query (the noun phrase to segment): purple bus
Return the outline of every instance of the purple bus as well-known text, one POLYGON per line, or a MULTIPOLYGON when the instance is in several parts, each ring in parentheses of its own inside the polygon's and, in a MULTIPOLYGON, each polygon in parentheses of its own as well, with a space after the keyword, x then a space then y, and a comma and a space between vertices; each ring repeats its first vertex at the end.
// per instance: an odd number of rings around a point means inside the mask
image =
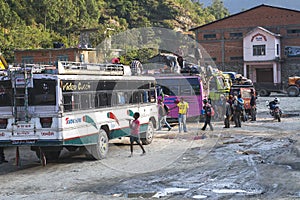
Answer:
POLYGON ((202 101, 204 97, 203 88, 202 82, 200 76, 195 75, 191 76, 168 75, 155 76, 157 82, 158 88, 158 94, 159 98, 163 98, 165 104, 169 107, 170 111, 166 119, 170 122, 177 122, 178 115, 178 111, 177 104, 182 96, 185 101, 189 103, 189 109, 187 117, 190 120, 195 120, 201 118, 201 112, 203 105, 202 101))

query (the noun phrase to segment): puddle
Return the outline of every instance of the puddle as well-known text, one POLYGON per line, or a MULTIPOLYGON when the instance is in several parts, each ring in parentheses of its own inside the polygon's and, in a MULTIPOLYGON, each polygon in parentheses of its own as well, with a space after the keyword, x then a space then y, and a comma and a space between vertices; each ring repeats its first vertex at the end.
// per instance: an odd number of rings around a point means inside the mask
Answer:
POLYGON ((247 191, 239 189, 215 189, 211 190, 215 193, 222 194, 228 194, 243 193, 247 193, 247 191))
POLYGON ((296 170, 300 170, 300 162, 296 162, 292 163, 288 163, 288 165, 289 165, 291 169, 296 170))
POLYGON ((208 197, 204 195, 203 195, 195 195, 191 198, 198 199, 204 199, 208 197))
POLYGON ((115 195, 113 196, 118 197, 133 198, 148 198, 146 199, 151 198, 157 193, 153 192, 149 192, 151 193, 131 193, 125 194, 118 196, 119 195, 115 195))
POLYGON ((183 192, 185 192, 190 189, 184 188, 165 188, 163 191, 159 192, 158 192, 154 195, 151 197, 158 198, 164 197, 171 194, 175 194, 175 193, 177 194, 183 192))

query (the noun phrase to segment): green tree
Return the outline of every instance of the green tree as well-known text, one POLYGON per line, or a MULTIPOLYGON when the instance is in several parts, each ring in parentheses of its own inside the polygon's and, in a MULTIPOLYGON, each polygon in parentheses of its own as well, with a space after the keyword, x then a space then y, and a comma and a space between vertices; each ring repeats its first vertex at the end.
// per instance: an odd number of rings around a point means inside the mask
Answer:
POLYGON ((223 18, 229 16, 230 13, 229 12, 227 8, 225 8, 223 2, 220 0, 213 0, 213 1, 212 5, 207 7, 208 11, 214 16, 215 16, 215 19, 218 20, 223 18))

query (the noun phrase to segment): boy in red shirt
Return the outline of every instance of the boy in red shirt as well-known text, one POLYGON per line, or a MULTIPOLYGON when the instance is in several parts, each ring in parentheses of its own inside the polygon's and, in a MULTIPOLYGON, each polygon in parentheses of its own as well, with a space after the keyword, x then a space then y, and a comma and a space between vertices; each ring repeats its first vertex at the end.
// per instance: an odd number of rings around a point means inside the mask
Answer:
POLYGON ((140 121, 137 119, 141 116, 140 115, 137 111, 133 116, 134 120, 133 120, 129 122, 129 126, 131 130, 130 141, 130 149, 131 153, 129 157, 132 157, 133 155, 133 145, 134 141, 140 146, 143 151, 142 155, 144 155, 146 152, 143 147, 140 141, 140 136, 139 132, 140 126, 140 121))

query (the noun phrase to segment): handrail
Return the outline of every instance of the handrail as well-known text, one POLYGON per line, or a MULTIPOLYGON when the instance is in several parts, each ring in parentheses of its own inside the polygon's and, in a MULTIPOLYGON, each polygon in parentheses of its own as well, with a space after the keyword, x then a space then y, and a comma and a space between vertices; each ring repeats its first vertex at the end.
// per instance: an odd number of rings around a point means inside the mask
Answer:
POLYGON ((58 62, 58 74, 88 74, 107 75, 124 75, 124 66, 120 64, 114 64, 108 63, 106 64, 90 63, 70 62, 68 61, 62 61, 58 62))

